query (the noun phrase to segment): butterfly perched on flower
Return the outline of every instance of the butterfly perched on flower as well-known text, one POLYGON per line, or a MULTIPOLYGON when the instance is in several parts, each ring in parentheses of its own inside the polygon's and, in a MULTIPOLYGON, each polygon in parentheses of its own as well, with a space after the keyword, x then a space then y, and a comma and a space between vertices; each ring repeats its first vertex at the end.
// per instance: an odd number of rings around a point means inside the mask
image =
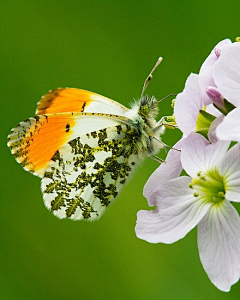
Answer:
MULTIPOLYGON (((146 157, 155 155, 163 146, 158 137, 165 131, 161 121, 157 122, 155 119, 158 113, 158 104, 156 98, 141 95, 140 100, 134 103, 129 109, 117 102, 89 91, 73 88, 59 88, 48 92, 43 96, 37 106, 36 116, 19 123, 16 127, 12 129, 8 137, 8 145, 17 160, 25 169, 42 178, 41 187, 46 207, 54 213, 57 217, 61 218, 96 220, 102 215, 106 208, 116 198, 124 184, 138 164, 146 157)), ((144 83, 144 91, 152 75, 152 72, 160 62, 161 57, 144 83)))

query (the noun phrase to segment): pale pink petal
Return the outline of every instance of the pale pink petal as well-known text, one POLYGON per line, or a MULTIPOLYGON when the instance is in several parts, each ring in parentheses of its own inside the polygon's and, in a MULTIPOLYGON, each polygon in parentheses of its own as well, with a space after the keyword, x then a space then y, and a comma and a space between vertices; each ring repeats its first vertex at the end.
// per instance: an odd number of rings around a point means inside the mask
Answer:
POLYGON ((238 281, 240 276, 240 219, 238 214, 231 204, 227 201, 223 201, 222 206, 217 205, 212 207, 210 211, 205 216, 198 225, 198 243, 200 258, 204 268, 211 282, 219 289, 223 291, 229 291, 232 285, 238 281))
POLYGON ((177 124, 185 136, 186 136, 195 129, 197 116, 200 110, 203 106, 199 89, 198 74, 190 74, 186 82, 185 87, 182 93, 178 94, 175 101, 174 110, 175 119, 177 124))
POLYGON ((229 146, 229 142, 225 142, 219 141, 216 143, 211 144, 201 135, 196 133, 192 133, 184 140, 184 144, 182 145, 181 156, 182 165, 185 171, 192 177, 196 177, 198 172, 212 169, 217 163, 225 154, 229 146))
POLYGON ((215 46, 213 50, 215 53, 217 57, 219 57, 221 53, 221 49, 226 46, 232 44, 232 41, 231 40, 227 38, 228 39, 225 39, 221 41, 215 46))
POLYGON ((238 202, 239 204, 240 200, 240 189, 239 182, 240 178, 238 177, 234 182, 232 179, 232 186, 228 187, 228 189, 225 195, 226 199, 232 202, 238 202))
POLYGON ((228 46, 226 46, 221 50, 221 54, 219 58, 215 64, 213 70, 213 76, 216 84, 221 94, 231 103, 236 106, 240 106, 240 43, 236 42, 228 46))
POLYGON ((182 238, 192 229, 196 226, 206 213, 211 205, 204 202, 200 199, 194 197, 192 189, 187 186, 191 182, 191 178, 187 177, 179 177, 174 179, 167 181, 154 191, 154 196, 156 199, 156 203, 157 209, 154 211, 139 211, 137 215, 136 235, 140 238, 152 243, 172 243, 182 238))
POLYGON ((240 144, 236 144, 228 151, 217 167, 220 175, 224 177, 225 186, 226 194, 225 196, 227 200, 236 202, 240 202, 240 144))
POLYGON ((181 166, 180 156, 181 152, 176 150, 181 150, 181 146, 182 140, 180 140, 172 147, 175 149, 171 149, 168 154, 165 161, 155 170, 149 178, 144 187, 143 191, 143 195, 147 198, 149 206, 153 206, 156 204, 155 203, 151 197, 151 195, 155 188, 156 188, 167 180, 175 178, 179 176, 182 170, 182 164, 181 166))
POLYGON ((201 94, 202 100, 205 106, 206 105, 212 103, 211 99, 210 99, 206 93, 206 88, 209 86, 216 86, 213 78, 212 69, 218 58, 222 48, 227 45, 231 44, 231 40, 227 39, 225 39, 217 44, 206 59, 202 65, 199 74, 199 83, 201 94))
POLYGON ((224 115, 222 114, 214 120, 211 124, 209 128, 208 134, 208 138, 211 143, 214 143, 218 141, 218 139, 216 135, 216 130, 219 125, 220 124, 221 124, 224 118, 224 115))
POLYGON ((182 146, 181 155, 181 159, 183 167, 188 174, 193 177, 196 177, 196 175, 199 171, 204 170, 205 161, 205 157, 204 150, 207 145, 209 145, 209 142, 201 135, 196 133, 192 133, 185 139, 185 143, 182 146))
POLYGON ((218 140, 218 141, 212 144, 210 144, 206 147, 204 152, 205 154, 205 170, 210 170, 214 168, 224 156, 226 153, 228 149, 230 144, 229 142, 221 141, 218 140))
POLYGON ((233 141, 235 141, 240 142, 240 107, 239 107, 230 112, 224 119, 222 123, 217 127, 216 132, 217 137, 222 140, 233 141))

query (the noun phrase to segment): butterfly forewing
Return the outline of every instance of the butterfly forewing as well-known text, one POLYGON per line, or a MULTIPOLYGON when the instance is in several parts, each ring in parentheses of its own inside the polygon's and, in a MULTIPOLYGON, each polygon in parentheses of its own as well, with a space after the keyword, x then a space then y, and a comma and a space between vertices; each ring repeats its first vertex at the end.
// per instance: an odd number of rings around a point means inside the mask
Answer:
POLYGON ((19 123, 17 127, 13 128, 8 137, 8 145, 19 163, 27 170, 32 172, 40 177, 44 174, 46 166, 57 151, 66 143, 74 138, 92 131, 117 124, 120 120, 124 122, 126 118, 99 113, 78 113, 61 113, 36 116, 19 123))
POLYGON ((88 112, 103 113, 119 115, 123 116, 128 109, 128 108, 113 100, 95 93, 88 91, 80 89, 74 88, 57 88, 59 89, 52 90, 42 97, 38 104, 36 112, 37 115, 68 112, 88 112))
POLYGON ((139 132, 129 125, 120 123, 118 125, 95 131, 82 135, 70 141, 61 147, 55 154, 47 166, 46 171, 42 180, 42 189, 46 206, 53 211, 55 215, 61 218, 70 218, 75 220, 82 219, 94 220, 100 217, 110 203, 115 199, 123 185, 126 181, 141 158, 141 149, 139 149, 139 132))

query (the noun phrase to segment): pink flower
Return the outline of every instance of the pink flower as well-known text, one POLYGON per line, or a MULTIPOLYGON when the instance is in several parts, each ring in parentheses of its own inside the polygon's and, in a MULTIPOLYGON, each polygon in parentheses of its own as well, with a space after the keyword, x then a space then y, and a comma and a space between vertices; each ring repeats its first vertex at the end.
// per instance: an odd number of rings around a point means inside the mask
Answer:
MULTIPOLYGON (((149 211, 139 211, 137 215, 136 235, 140 238, 152 243, 172 243, 182 238, 194 227, 198 224, 198 243, 200 258, 204 268, 210 279, 214 285, 221 290, 225 291, 229 291, 232 284, 236 283, 239 279, 240 275, 240 217, 235 209, 229 201, 240 202, 240 145, 235 145, 228 151, 229 142, 224 142, 218 141, 212 145, 202 136, 192 132, 188 137, 182 140, 181 147, 181 164, 189 176, 175 177, 178 175, 174 173, 173 179, 163 181, 149 193, 148 201, 152 204, 156 204, 156 209, 149 211)), ((166 172, 169 172, 166 167, 166 172)))
MULTIPOLYGON (((174 108, 174 114, 176 122, 179 128, 183 132, 183 136, 186 136, 192 132, 199 132, 205 136, 206 136, 211 123, 215 119, 210 116, 212 115, 218 117, 223 113, 226 114, 234 107, 231 104, 230 107, 225 99, 226 99, 235 105, 237 97, 233 96, 235 100, 233 101, 227 97, 226 89, 222 88, 224 84, 225 77, 230 76, 228 72, 225 72, 224 77, 220 69, 226 69, 226 65, 231 64, 226 62, 226 57, 230 57, 231 53, 229 55, 228 51, 234 51, 235 48, 239 49, 240 43, 233 43, 227 38, 216 45, 201 67, 199 74, 190 74, 187 80, 183 92, 177 95, 174 108), (208 112, 206 113, 202 112, 201 110, 208 112)), ((239 76, 239 65, 235 65, 234 74, 239 76)), ((236 90, 237 92, 237 84, 240 91, 240 85, 237 80, 235 80, 236 90)), ((240 56, 235 49, 235 60, 237 60, 236 55, 238 55, 238 61, 240 56)), ((239 103, 240 101, 240 95, 239 97, 239 103)))
POLYGON ((144 188, 144 195, 147 199, 150 206, 156 206, 156 210, 144 211, 139 211, 137 215, 136 236, 151 243, 172 243, 184 237, 193 227, 198 226, 198 245, 200 258, 207 275, 215 286, 223 291, 229 291, 232 285, 240 279, 240 217, 230 202, 240 202, 240 144, 236 144, 228 150, 231 141, 240 142, 240 43, 232 43, 227 38, 216 46, 204 62, 198 74, 190 74, 186 82, 183 92, 177 95, 174 108, 175 122, 183 134, 183 138, 173 147, 182 151, 170 150, 165 162, 151 175, 144 188), (183 168, 188 176, 179 176, 183 168))

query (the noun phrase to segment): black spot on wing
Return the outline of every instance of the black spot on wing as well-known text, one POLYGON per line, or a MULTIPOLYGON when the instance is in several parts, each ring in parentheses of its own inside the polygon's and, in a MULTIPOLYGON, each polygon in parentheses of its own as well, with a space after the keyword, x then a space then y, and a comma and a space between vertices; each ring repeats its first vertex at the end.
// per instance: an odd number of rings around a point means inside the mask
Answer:
POLYGON ((66 132, 69 132, 70 128, 70 125, 68 123, 66 126, 66 132))

